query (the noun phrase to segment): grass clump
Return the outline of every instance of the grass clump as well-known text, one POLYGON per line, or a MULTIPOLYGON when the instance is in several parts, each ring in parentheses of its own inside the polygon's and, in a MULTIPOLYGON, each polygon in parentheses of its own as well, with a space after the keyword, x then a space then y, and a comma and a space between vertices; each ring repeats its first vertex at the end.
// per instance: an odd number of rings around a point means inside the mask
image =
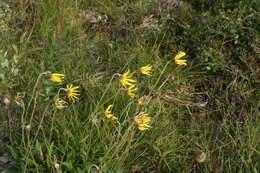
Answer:
POLYGON ((1 2, 0 16, 8 16, 1 20, 0 61, 0 105, 0 158, 4 152, 8 154, 8 162, 3 165, 0 160, 0 170, 7 172, 256 172, 259 168, 257 157, 259 150, 259 142, 258 138, 259 124, 258 112, 259 102, 257 90, 259 54, 257 21, 258 1, 214 1, 214 9, 210 0, 174 1, 95 1, 71 0, 51 1, 52 0, 1 2))

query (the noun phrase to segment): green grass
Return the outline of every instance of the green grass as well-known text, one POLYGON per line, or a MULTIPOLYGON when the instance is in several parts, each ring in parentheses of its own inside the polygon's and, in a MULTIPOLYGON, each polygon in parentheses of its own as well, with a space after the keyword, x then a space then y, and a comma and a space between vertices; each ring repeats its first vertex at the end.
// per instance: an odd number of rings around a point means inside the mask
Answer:
POLYGON ((3 172, 104 172, 108 173, 113 172, 228 172, 259 172, 260 166, 258 161, 259 151, 259 95, 258 91, 259 75, 259 19, 259 1, 250 1, 220 0, 213 3, 209 0, 197 0, 185 1, 172 11, 162 9, 159 16, 150 16, 157 11, 157 1, 76 0, 40 0, 14 2, 8 5, 2 2, 0 15, 0 99, 0 153, 8 152, 10 163, 3 168, 3 172), (152 76, 144 76, 140 74, 134 74, 139 89, 137 93, 141 96, 147 95, 152 98, 148 104, 138 106, 136 98, 132 99, 120 84, 118 73, 122 74, 128 70, 134 71, 148 64, 154 65, 152 76), (54 108, 54 100, 60 88, 65 88, 67 83, 80 86, 80 96, 78 101, 73 103, 66 98, 66 93, 61 91, 59 96, 68 102, 68 107, 58 110, 54 108), (142 110, 152 118, 151 129, 140 132, 132 119, 142 110), (40 75, 47 71, 66 74, 63 84, 52 83, 46 75, 40 75), (173 57, 180 51, 186 51, 187 67, 175 64, 173 57), (110 103, 114 105, 112 112, 119 120, 113 121, 105 117, 102 113, 110 103), (18 105, 15 99, 18 94, 23 95, 18 105), (198 160, 199 153, 205 154, 206 158, 198 160))

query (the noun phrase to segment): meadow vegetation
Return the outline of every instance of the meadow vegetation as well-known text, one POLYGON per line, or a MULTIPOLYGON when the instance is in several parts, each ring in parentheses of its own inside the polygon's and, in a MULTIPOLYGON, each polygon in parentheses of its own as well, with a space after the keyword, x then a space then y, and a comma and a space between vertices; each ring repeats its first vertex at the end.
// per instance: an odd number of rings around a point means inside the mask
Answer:
POLYGON ((0 162, 0 171, 6 173, 67 172, 75 173, 154 172, 158 173, 177 172, 205 172, 256 173, 260 171, 259 154, 259 132, 260 128, 259 113, 259 13, 260 3, 256 0, 198 0, 174 1, 142 0, 14 0, 0 1, 0 158, 7 157, 8 161, 4 164, 0 162))

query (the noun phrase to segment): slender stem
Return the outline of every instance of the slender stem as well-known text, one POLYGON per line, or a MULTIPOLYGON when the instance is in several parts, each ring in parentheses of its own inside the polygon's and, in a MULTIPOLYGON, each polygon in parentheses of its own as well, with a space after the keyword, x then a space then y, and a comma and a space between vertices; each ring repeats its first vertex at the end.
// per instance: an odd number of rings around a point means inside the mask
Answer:
MULTIPOLYGON (((108 85, 102 95, 99 101, 98 102, 96 109, 98 107, 99 104, 100 106, 101 101, 102 101, 104 96, 105 96, 107 92, 110 88, 109 86, 110 86, 113 80, 116 75, 121 75, 117 73, 115 73, 110 80, 109 84, 108 85)), ((97 111, 98 110, 96 110, 96 111, 97 111)))
POLYGON ((52 117, 51 126, 50 130, 49 141, 51 141, 51 139, 53 128, 54 121, 56 113, 56 108, 55 110, 52 117))
MULTIPOLYGON (((35 111, 36 107, 36 99, 37 101, 36 89, 42 76, 47 74, 50 72, 44 72, 40 74, 37 79, 32 91, 32 95, 30 100, 27 106, 27 108, 25 112, 24 114, 23 112, 22 119, 22 125, 23 129, 22 134, 23 142, 24 140, 24 129, 26 125, 24 121, 27 116, 29 112, 29 109, 34 98, 34 103, 33 108, 30 119, 30 124, 28 125, 31 125, 35 111)), ((27 137, 29 150, 26 155, 27 155, 27 158, 31 152, 32 146, 32 145, 34 142, 38 134, 39 128, 38 129, 38 130, 34 139, 30 144, 30 131, 28 131, 27 137)), ((27 169, 27 164, 28 164, 26 161, 25 170, 27 169)), ((43 121, 43 118, 42 119, 43 121)))
POLYGON ((38 84, 42 76, 47 74, 49 72, 44 72, 40 74, 37 79, 33 89, 31 98, 27 106, 27 107, 26 111, 25 116, 27 115, 32 101, 34 97, 33 96, 35 95, 35 91, 38 84))
POLYGON ((36 103, 38 95, 38 92, 34 99, 33 109, 31 115, 29 123, 31 125, 33 118, 34 112, 35 114, 36 107, 36 103))
MULTIPOLYGON (((38 135, 41 128, 43 128, 42 124, 47 110, 48 110, 49 106, 50 105, 47 105, 44 110, 43 113, 42 117, 39 124, 38 128, 33 139, 32 138, 32 142, 28 144, 28 148, 29 148, 26 154, 26 157, 29 157, 29 155, 31 152, 32 148, 32 144, 34 144, 36 140, 38 135)), ((28 164, 26 161, 25 168, 25 172, 27 168, 27 164, 28 164)), ((28 143, 29 141, 29 134, 28 136, 28 143)))
POLYGON ((157 80, 153 86, 149 93, 149 97, 150 96, 159 82, 167 67, 172 61, 171 60, 167 62, 160 74, 157 80))
POLYGON ((23 110, 21 118, 21 122, 22 128, 21 126, 22 130, 22 141, 24 146, 25 146, 24 133, 24 123, 25 125, 24 120, 25 110, 25 106, 23 102, 22 103, 22 108, 23 110))

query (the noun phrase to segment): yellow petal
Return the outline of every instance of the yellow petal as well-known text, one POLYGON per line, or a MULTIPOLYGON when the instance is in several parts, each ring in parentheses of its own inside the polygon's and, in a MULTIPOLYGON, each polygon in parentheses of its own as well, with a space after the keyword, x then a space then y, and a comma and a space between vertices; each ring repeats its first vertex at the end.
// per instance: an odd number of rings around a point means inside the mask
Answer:
POLYGON ((179 52, 178 53, 175 57, 175 60, 181 59, 182 57, 186 55, 186 53, 181 51, 179 52))
POLYGON ((105 114, 106 117, 109 118, 113 117, 113 114, 105 114))
POLYGON ((181 65, 187 66, 185 65, 187 65, 186 61, 187 63, 187 60, 176 60, 176 64, 181 65))
POLYGON ((112 104, 108 106, 105 112, 107 112, 111 113, 113 105, 112 104))

